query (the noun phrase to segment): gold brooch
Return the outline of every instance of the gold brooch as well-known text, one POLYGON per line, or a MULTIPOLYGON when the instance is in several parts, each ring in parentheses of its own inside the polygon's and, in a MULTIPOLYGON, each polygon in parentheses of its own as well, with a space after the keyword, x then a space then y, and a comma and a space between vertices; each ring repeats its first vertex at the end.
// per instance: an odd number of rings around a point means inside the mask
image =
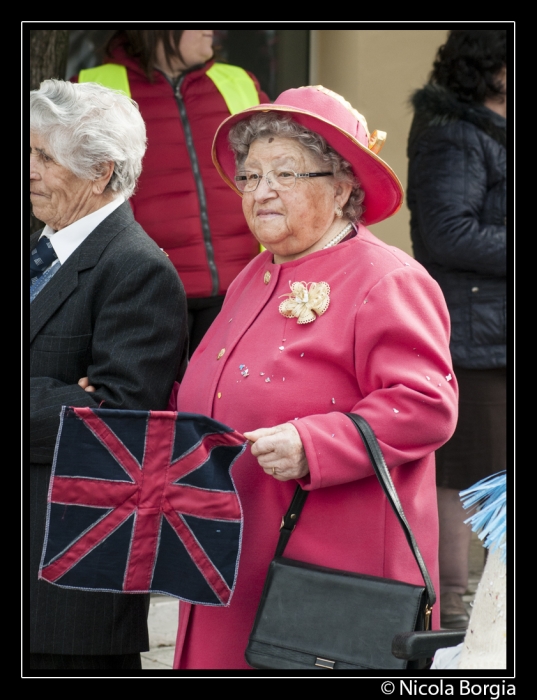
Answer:
POLYGON ((313 322, 317 316, 324 314, 328 307, 330 302, 330 287, 328 283, 324 282, 316 283, 295 282, 290 284, 291 292, 283 296, 289 297, 279 305, 279 311, 284 317, 291 318, 297 318, 297 324, 305 324, 313 322))

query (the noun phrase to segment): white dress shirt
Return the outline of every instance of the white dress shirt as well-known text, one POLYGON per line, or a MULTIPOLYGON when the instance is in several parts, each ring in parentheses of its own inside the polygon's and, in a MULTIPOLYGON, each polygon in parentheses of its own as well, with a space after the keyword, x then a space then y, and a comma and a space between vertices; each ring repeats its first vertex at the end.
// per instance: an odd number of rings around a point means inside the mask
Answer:
POLYGON ((64 264, 68 258, 97 226, 126 200, 123 195, 119 195, 111 202, 92 213, 78 220, 72 224, 56 232, 50 227, 46 225, 40 237, 47 236, 50 240, 58 258, 59 264, 64 264))

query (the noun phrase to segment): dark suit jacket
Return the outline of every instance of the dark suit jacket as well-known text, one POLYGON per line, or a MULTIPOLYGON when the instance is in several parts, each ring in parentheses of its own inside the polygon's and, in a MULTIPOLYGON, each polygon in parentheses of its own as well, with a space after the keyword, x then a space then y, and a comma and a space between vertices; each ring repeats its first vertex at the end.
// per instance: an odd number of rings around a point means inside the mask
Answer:
MULTIPOLYGON (((129 203, 125 202, 107 217, 85 240, 61 267, 30 305, 30 531, 31 553, 30 651, 34 653, 85 654, 101 655, 134 653, 148 649, 147 618, 149 596, 76 591, 62 588, 37 579, 44 536, 48 486, 62 405, 101 407, 149 410, 165 410, 172 386, 184 367, 187 349, 187 313, 184 289, 175 269, 166 256, 135 221, 129 203), (84 392, 76 383, 84 375, 96 389, 95 393, 84 392)), ((31 237, 30 246, 36 246, 38 232, 31 237)))

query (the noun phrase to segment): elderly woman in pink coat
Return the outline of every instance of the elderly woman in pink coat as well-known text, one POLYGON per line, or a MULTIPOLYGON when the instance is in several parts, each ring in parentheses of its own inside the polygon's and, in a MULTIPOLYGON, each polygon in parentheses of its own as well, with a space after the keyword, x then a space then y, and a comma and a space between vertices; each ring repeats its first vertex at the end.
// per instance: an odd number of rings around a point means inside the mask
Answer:
MULTIPOLYGON (((377 155, 381 138, 369 133, 365 119, 340 96, 319 86, 287 90, 271 105, 259 105, 230 117, 219 126, 213 146, 213 160, 223 179, 241 196, 244 215, 252 232, 264 249, 233 282, 221 311, 194 354, 177 395, 177 411, 208 415, 244 434, 251 444, 231 468, 244 516, 241 556, 234 593, 228 608, 181 603, 174 665, 175 669, 248 669, 245 652, 268 567, 275 551, 282 515, 286 512, 298 482, 310 495, 287 547, 286 556, 316 564, 420 584, 424 582, 398 521, 386 500, 357 431, 345 412, 362 414, 376 433, 408 520, 434 583, 438 587, 437 547, 438 543, 434 451, 451 437, 456 423, 457 389, 450 358, 448 314, 440 289, 424 268, 404 252, 379 240, 365 227, 395 214, 403 202, 402 186, 391 168, 377 155)), ((438 611, 433 608, 432 626, 438 625, 438 611)))

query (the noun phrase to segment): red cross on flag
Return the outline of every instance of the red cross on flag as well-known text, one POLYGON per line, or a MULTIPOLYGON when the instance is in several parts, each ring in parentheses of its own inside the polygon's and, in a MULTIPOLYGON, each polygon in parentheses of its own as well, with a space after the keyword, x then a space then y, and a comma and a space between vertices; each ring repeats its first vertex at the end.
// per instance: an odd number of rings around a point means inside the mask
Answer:
POLYGON ((220 606, 229 605, 236 579, 242 532, 242 511, 230 470, 247 445, 246 439, 234 430, 205 416, 167 411, 138 411, 63 407, 49 491, 47 526, 39 577, 58 586, 88 590, 133 593, 151 592, 167 594, 193 603, 220 606))

